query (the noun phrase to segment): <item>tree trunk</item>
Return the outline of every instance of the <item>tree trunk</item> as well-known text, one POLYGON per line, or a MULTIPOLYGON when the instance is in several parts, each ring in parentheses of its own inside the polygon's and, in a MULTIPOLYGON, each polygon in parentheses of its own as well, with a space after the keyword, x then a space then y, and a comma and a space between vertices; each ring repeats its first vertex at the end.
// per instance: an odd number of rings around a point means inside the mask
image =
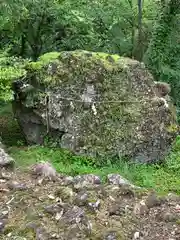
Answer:
POLYGON ((170 0, 169 2, 164 5, 165 1, 161 1, 163 2, 161 9, 161 12, 158 14, 160 15, 155 26, 150 43, 145 56, 144 60, 149 69, 157 80, 159 79, 161 71, 161 64, 163 63, 164 51, 166 46, 165 44, 173 28, 173 23, 176 16, 180 10, 180 1, 178 0, 170 0))
POLYGON ((143 54, 143 48, 142 43, 143 45, 142 38, 142 0, 138 0, 138 37, 136 51, 136 59, 140 61, 142 60, 143 54))
POLYGON ((26 46, 26 38, 24 34, 22 34, 21 37, 21 43, 20 56, 23 57, 25 56, 25 52, 26 48, 25 50, 26 46))
POLYGON ((131 55, 128 57, 134 58, 136 45, 136 40, 135 42, 136 38, 135 40, 136 36, 136 21, 133 11, 133 2, 132 0, 128 0, 128 2, 132 12, 132 16, 130 20, 129 21, 130 24, 132 28, 131 31, 131 45, 132 43, 131 51, 131 55))

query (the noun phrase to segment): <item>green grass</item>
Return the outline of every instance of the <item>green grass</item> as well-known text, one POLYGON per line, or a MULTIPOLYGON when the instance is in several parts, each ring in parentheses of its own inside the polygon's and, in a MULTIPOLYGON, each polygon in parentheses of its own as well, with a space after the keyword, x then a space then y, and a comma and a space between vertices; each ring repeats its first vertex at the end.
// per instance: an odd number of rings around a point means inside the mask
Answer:
MULTIPOLYGON (((93 173, 99 175, 104 179, 108 173, 119 173, 134 183, 140 186, 150 188, 155 188, 159 192, 165 192, 170 191, 175 192, 180 194, 180 178, 179 176, 180 172, 180 168, 171 168, 168 163, 163 166, 153 165, 147 165, 129 164, 123 161, 116 165, 110 164, 106 166, 101 168, 97 167, 88 166, 86 162, 83 162, 84 158, 79 157, 58 149, 52 149, 45 147, 34 146, 32 147, 23 148, 15 147, 11 147, 9 150, 10 154, 16 159, 17 166, 20 166, 21 168, 25 168, 30 165, 43 160, 50 160, 57 170, 59 172, 65 173, 70 175, 74 175, 88 173, 93 173)), ((171 159, 172 162, 175 166, 178 156, 175 155, 174 161, 171 159)), ((178 159, 179 163, 180 163, 180 158, 178 159)))
POLYGON ((180 137, 178 137, 172 152, 163 165, 156 165, 130 164, 124 161, 120 161, 116 164, 112 164, 111 161, 103 167, 97 166, 95 159, 90 159, 83 157, 77 156, 72 154, 67 151, 55 148, 44 147, 36 146, 30 146, 32 147, 25 146, 24 139, 22 136, 16 121, 13 118, 12 112, 9 104, 5 104, 0 106, 0 130, 3 125, 3 131, 1 130, 1 136, 3 141, 6 145, 8 147, 8 151, 11 155, 16 161, 16 166, 24 169, 33 164, 42 160, 50 160, 57 170, 58 171, 66 174, 73 175, 89 173, 100 175, 104 180, 108 173, 118 173, 134 183, 140 186, 148 188, 153 188, 162 193, 166 193, 169 191, 174 192, 180 194, 180 137))

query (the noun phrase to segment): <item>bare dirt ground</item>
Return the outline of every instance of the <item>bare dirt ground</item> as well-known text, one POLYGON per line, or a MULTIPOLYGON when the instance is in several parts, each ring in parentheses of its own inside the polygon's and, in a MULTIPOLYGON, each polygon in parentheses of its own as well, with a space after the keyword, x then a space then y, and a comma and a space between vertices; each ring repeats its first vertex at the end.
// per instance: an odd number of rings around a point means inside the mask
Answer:
POLYGON ((102 184, 97 182, 85 181, 79 178, 75 180, 71 177, 61 176, 54 181, 42 180, 38 178, 33 178, 29 172, 22 172, 18 170, 13 171, 1 170, 0 181, 0 239, 5 240, 49 240, 53 239, 66 240, 74 240, 78 239, 87 240, 133 240, 137 239, 150 240, 176 240, 180 239, 180 197, 172 194, 162 197, 156 195, 153 191, 149 192, 141 189, 135 189, 131 186, 124 185, 102 184))

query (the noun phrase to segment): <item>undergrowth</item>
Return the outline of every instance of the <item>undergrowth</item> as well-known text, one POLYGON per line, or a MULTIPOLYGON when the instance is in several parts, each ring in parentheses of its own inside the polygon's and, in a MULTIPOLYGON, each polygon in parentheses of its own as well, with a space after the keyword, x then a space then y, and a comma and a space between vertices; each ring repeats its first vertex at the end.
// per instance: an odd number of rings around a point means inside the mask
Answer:
POLYGON ((104 180, 108 173, 118 173, 120 174, 137 185, 148 188, 152 188, 162 193, 173 192, 180 194, 180 180, 179 176, 180 170, 180 136, 177 138, 172 151, 163 165, 159 165, 131 164, 126 161, 120 161, 113 164, 113 161, 109 160, 105 166, 99 166, 94 158, 94 160, 83 157, 77 156, 67 151, 56 148, 52 148, 39 146, 26 146, 25 141, 16 121, 13 116, 10 104, 1 103, 0 108, 0 132, 3 142, 6 146, 9 153, 16 161, 17 167, 24 169, 33 164, 42 160, 51 162, 58 171, 69 175, 73 175, 91 173, 97 174, 103 178, 104 180))

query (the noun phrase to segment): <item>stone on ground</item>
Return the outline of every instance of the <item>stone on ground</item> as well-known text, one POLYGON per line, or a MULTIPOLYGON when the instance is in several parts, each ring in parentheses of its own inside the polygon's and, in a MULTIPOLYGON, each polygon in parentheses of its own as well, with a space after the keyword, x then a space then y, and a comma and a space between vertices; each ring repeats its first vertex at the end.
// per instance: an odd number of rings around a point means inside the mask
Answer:
POLYGON ((3 148, 2 144, 1 143, 0 141, 0 169, 4 167, 8 167, 11 166, 11 168, 14 164, 14 159, 7 154, 3 148))

